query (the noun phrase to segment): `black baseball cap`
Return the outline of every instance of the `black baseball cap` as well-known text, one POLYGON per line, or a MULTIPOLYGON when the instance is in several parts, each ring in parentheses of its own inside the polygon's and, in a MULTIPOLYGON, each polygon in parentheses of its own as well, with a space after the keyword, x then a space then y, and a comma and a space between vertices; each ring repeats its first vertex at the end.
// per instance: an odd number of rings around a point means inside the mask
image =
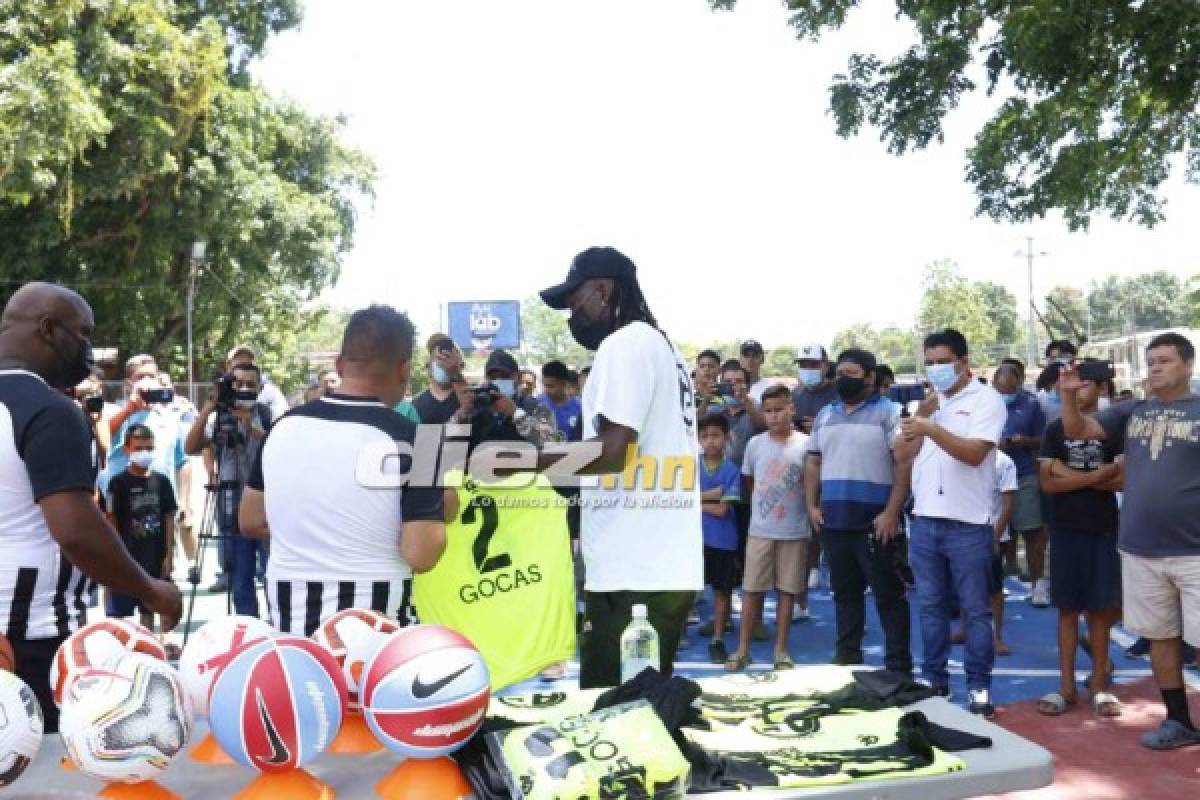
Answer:
POLYGON ((631 280, 635 278, 636 268, 633 262, 626 256, 614 248, 605 246, 590 247, 581 252, 573 259, 565 281, 558 285, 542 290, 540 295, 544 302, 552 308, 563 310, 568 307, 568 297, 587 280, 596 279, 620 279, 631 280))
POLYGON ((499 349, 492 352, 486 361, 484 372, 486 373, 496 369, 514 373, 519 372, 519 367, 515 358, 504 349, 499 349))
POLYGON ((743 355, 748 354, 764 355, 765 353, 763 346, 757 340, 749 339, 750 340, 743 341, 738 352, 743 355))

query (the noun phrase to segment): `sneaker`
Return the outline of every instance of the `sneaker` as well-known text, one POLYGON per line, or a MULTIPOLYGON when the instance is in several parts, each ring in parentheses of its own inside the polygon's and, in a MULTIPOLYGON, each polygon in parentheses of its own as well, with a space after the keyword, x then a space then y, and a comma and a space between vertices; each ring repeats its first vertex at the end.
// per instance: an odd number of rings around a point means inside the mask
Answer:
POLYGON ((1149 658, 1151 648, 1151 644, 1149 639, 1143 637, 1138 639, 1135 643, 1125 650, 1126 656, 1132 659, 1145 659, 1149 658))
POLYGON ((811 619, 809 611, 806 606, 795 605, 793 609, 792 618, 792 623, 807 622, 811 619))
POLYGON ((994 719, 995 715, 995 709, 991 701, 989 690, 983 689, 969 690, 969 702, 968 709, 970 713, 981 716, 985 719, 990 720, 994 719))
POLYGON ((1048 580, 1044 578, 1038 580, 1034 586, 1031 596, 1031 604, 1036 608, 1045 608, 1050 605, 1049 586, 1048 580))
POLYGON ((920 679, 916 681, 919 685, 929 688, 933 691, 934 696, 949 700, 952 696, 951 688, 947 685, 935 685, 925 679, 920 679))
POLYGON ((1196 745, 1200 745, 1200 732, 1186 727, 1177 721, 1168 719, 1163 722, 1158 729, 1145 733, 1141 738, 1142 745, 1153 750, 1169 750, 1196 745))
POLYGON ((710 643, 708 650, 709 657, 711 664, 723 664, 730 658, 726 647, 723 641, 718 640, 710 643))
POLYGON ((820 586, 820 572, 818 568, 813 568, 809 571, 808 586, 809 590, 817 590, 820 586))

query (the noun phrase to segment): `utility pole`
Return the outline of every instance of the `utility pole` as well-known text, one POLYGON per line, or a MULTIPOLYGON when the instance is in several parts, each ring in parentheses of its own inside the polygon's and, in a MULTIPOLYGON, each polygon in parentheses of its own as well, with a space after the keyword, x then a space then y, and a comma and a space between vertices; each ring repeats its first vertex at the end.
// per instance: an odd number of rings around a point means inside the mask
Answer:
POLYGON ((206 253, 206 241, 197 241, 192 244, 189 271, 188 286, 186 300, 187 360, 188 399, 195 404, 194 364, 193 347, 193 317, 195 290, 197 273, 204 261, 206 253))
POLYGON ((1033 245, 1033 237, 1026 237, 1026 248, 1024 252, 1016 251, 1015 256, 1024 256, 1027 261, 1028 296, 1027 367, 1031 369, 1037 364, 1038 345, 1036 327, 1036 308, 1033 275, 1035 256, 1045 256, 1049 253, 1045 251, 1034 252, 1033 245))

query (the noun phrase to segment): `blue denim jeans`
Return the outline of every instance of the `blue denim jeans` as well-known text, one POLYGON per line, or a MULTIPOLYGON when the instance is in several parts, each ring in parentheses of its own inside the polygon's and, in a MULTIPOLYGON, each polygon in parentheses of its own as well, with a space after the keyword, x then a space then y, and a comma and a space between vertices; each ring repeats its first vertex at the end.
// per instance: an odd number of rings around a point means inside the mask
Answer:
POLYGON ((256 576, 263 570, 268 556, 267 541, 247 538, 236 530, 223 541, 227 557, 226 569, 230 587, 235 614, 258 617, 259 611, 256 583, 256 576))
POLYGON ((949 682, 947 665, 950 648, 950 633, 955 594, 966 619, 964 664, 968 689, 990 689, 994 655, 994 637, 990 599, 990 585, 995 532, 990 525, 977 525, 951 520, 913 516, 909 535, 910 561, 916 580, 923 646, 922 675, 935 686, 947 686, 949 682))

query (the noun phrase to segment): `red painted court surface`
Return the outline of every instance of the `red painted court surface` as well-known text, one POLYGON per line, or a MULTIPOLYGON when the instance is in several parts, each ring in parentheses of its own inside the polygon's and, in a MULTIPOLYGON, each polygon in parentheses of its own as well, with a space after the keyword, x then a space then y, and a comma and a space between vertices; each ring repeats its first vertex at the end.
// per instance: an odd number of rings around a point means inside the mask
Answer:
MULTIPOLYGON (((1037 712, 1035 700, 1004 707, 995 722, 1000 725, 1047 748, 1055 755, 1056 780, 1052 786, 1041 790, 994 796, 991 800, 1175 800, 1200 799, 1200 746, 1164 753, 1148 751, 1138 743, 1141 733, 1158 725, 1163 719, 1162 705, 1151 678, 1134 683, 1116 687, 1115 693, 1125 706, 1123 716, 1109 720, 1098 719, 1086 703, 1086 691, 1080 690, 1080 703, 1061 717, 1047 717, 1037 712)), ((1190 697, 1193 718, 1200 718, 1200 693, 1191 692, 1190 697)))

